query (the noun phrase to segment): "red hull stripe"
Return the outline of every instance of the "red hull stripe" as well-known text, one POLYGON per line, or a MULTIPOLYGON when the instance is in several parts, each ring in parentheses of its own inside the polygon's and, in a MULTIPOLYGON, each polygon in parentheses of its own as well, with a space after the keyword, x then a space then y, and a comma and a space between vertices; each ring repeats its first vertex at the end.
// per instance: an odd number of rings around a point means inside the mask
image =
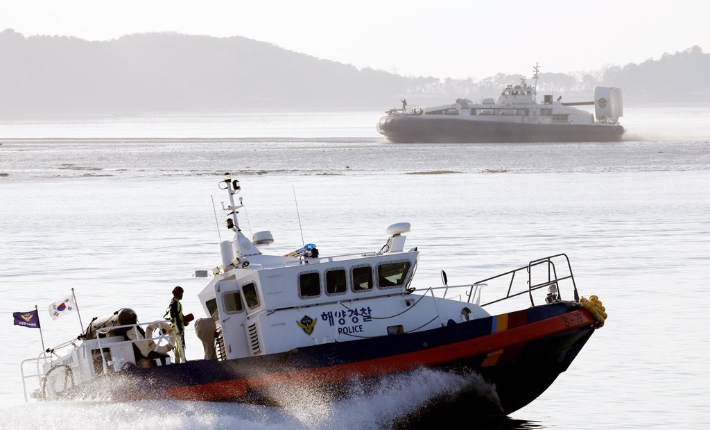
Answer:
POLYGON ((247 392, 247 381, 243 379, 238 379, 194 386, 187 386, 166 390, 167 396, 177 400, 210 400, 214 401, 232 398, 237 398, 245 396, 247 392))
MULTIPOLYGON (((192 400, 215 401, 244 396, 249 388, 256 389, 278 384, 287 384, 295 387, 338 382, 359 378, 371 377, 410 370, 423 366, 434 366, 483 355, 489 353, 487 365, 494 365, 506 348, 519 349, 525 343, 594 324, 595 320, 586 310, 580 309, 575 311, 537 322, 496 332, 492 334, 448 345, 392 356, 328 367, 294 371, 206 384, 182 387, 166 390, 167 397, 184 400, 192 400)), ((515 318, 516 323, 520 320, 515 318)))
POLYGON ((508 314, 508 329, 516 328, 525 325, 527 322, 527 310, 518 311, 514 312, 508 314))

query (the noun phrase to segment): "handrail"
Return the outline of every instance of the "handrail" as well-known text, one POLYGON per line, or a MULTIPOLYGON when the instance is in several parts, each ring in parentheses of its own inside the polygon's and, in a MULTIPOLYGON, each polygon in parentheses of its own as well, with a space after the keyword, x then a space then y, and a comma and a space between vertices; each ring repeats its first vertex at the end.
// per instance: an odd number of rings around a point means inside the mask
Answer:
MULTIPOLYGON (((437 300, 432 300, 433 303, 436 311, 437 316, 442 327, 444 326, 443 320, 441 318, 441 314, 438 307, 437 300)), ((433 291, 433 289, 429 288, 432 298, 436 299, 435 298, 433 291)), ((448 291, 448 285, 445 290, 444 294, 445 296, 447 289, 448 291)))
POLYGON ((45 352, 50 353, 50 361, 51 359, 51 354, 55 353, 56 350, 66 347, 70 345, 76 347, 75 342, 79 340, 83 339, 83 334, 82 334, 78 336, 78 337, 62 343, 50 348, 47 348, 45 352))
MULTIPOLYGON (((417 292, 425 295, 430 294, 433 298, 435 291, 443 291, 443 298, 447 297, 452 290, 461 289, 466 289, 466 302, 484 307, 526 294, 530 296, 531 306, 535 305, 532 292, 555 285, 557 297, 562 298, 558 283, 568 280, 572 281, 575 302, 579 300, 579 296, 572 272, 570 261, 566 254, 561 253, 531 261, 525 266, 477 281, 471 284, 433 286, 417 292), (489 282, 505 276, 511 276, 505 296, 485 303, 480 304, 482 289, 489 286, 489 282), (532 284, 532 273, 534 268, 545 264, 547 268, 547 280, 537 284, 532 284), (527 288, 521 291, 513 292, 516 275, 523 271, 527 272, 527 288), (569 272, 568 276, 558 276, 554 258, 564 257, 569 272)), ((367 298, 398 296, 404 296, 409 294, 413 291, 405 290, 378 295, 344 299, 340 298, 319 304, 345 303, 352 302, 367 298)), ((262 309, 247 314, 246 318, 250 320, 265 312, 269 314, 290 309, 298 308, 302 306, 287 306, 282 308, 262 309)))
POLYGON ((535 306, 534 300, 532 292, 546 287, 555 286, 557 298, 562 297, 559 285, 560 281, 571 280, 574 294, 574 300, 578 302, 579 296, 568 256, 563 253, 550 256, 530 261, 528 265, 487 278, 471 284, 470 289, 468 294, 470 303, 481 284, 486 284, 490 281, 505 277, 510 275, 510 281, 505 296, 495 300, 487 302, 481 305, 482 307, 507 300, 528 293, 532 306, 535 306), (544 264, 547 268, 547 280, 541 283, 535 284, 532 283, 532 273, 534 268, 544 264), (523 271, 527 271, 527 289, 515 292, 512 291, 516 274, 523 271), (569 275, 559 277, 557 273, 557 268, 553 259, 564 256, 569 275))
MULTIPOLYGON (((77 338, 60 344, 43 352, 36 358, 25 359, 20 364, 24 398, 26 403, 28 402, 26 379, 37 378, 41 385, 42 378, 46 376, 46 372, 41 368, 41 364, 53 363, 53 355, 57 349, 72 345, 75 351, 80 347, 75 344, 76 341, 81 339, 85 342, 81 347, 87 348, 86 342, 95 340, 102 359, 102 374, 108 374, 108 364, 102 344, 102 338, 106 346, 105 335, 113 330, 124 329, 129 329, 152 324, 166 322, 166 320, 156 320, 156 321, 108 327, 103 327, 96 330, 96 339, 77 338), (31 375, 25 371, 27 363, 35 363, 36 369, 31 375)), ((134 344, 138 342, 150 340, 143 338, 135 338, 137 339, 124 340, 116 342, 110 342, 110 346, 125 344, 134 344)), ((158 341, 173 338, 179 343, 179 334, 161 334, 159 336, 151 338, 158 341)))
MULTIPOLYGON (((108 374, 108 369, 107 362, 104 354, 104 350, 101 345, 101 340, 100 333, 107 333, 113 330, 124 328, 134 328, 145 325, 150 325, 150 324, 166 322, 166 320, 157 320, 151 322, 122 325, 120 326, 103 327, 96 330, 97 336, 96 338, 98 349, 101 355, 102 361, 102 368, 103 374, 108 374)), ((127 343, 132 344, 143 341, 147 341, 149 339, 140 339, 136 338, 117 342, 111 342, 111 345, 119 345, 127 343)), ((179 336, 177 333, 171 335, 161 334, 156 338, 151 339, 157 339, 158 341, 166 339, 174 338, 176 342, 180 342, 179 336)))
POLYGON ((26 383, 25 380, 29 378, 35 378, 35 376, 39 380, 42 376, 43 371, 40 367, 40 361, 44 359, 44 363, 51 361, 51 356, 48 358, 46 354, 43 352, 36 358, 26 359, 21 362, 20 366, 21 370, 21 374, 23 385, 23 392, 25 403, 28 403, 26 383), (35 362, 37 368, 36 370, 36 374, 25 375, 25 371, 24 369, 25 363, 29 362, 35 362))
MULTIPOLYGON (((362 297, 351 297, 343 298, 339 297, 331 300, 317 303, 319 305, 340 304, 342 303, 355 302, 367 299, 377 299, 385 297, 400 296, 405 296, 411 294, 412 291, 396 289, 389 292, 378 294, 368 294, 362 297)), ((312 304, 303 304, 299 305, 294 305, 275 308, 270 308, 260 309, 250 313, 248 311, 245 319, 250 320, 263 313, 272 314, 277 312, 313 306, 312 304)), ((444 288, 442 287, 428 287, 431 289, 444 288)))

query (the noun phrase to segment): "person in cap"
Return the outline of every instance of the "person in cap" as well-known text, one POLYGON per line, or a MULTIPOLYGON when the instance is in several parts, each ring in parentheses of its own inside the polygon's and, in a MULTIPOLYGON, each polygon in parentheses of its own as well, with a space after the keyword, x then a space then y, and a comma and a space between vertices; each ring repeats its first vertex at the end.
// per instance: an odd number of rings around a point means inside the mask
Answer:
POLYGON ((178 363, 185 361, 186 363, 185 348, 185 328, 193 318, 192 314, 183 315, 181 300, 182 300, 184 291, 182 287, 176 286, 172 291, 173 296, 166 313, 166 317, 169 313, 171 322, 178 336, 179 342, 175 349, 175 362, 178 363))

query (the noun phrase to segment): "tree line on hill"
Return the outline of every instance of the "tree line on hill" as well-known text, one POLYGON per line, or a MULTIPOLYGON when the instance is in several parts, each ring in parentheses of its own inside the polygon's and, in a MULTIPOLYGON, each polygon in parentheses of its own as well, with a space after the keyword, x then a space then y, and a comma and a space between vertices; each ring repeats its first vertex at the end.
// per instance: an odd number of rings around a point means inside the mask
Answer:
MULTIPOLYGON (((73 37, 57 36, 25 36, 7 28, 0 35, 0 112, 3 117, 21 116, 92 115, 129 115, 155 113, 223 113, 249 109, 302 110, 330 109, 343 110, 366 109, 389 109, 403 97, 425 100, 454 100, 460 97, 475 99, 494 96, 506 85, 519 82, 522 76, 501 73, 479 81, 422 77, 408 77, 369 68, 358 69, 354 66, 317 58, 239 36, 224 38, 166 33, 147 33, 130 35, 108 41, 88 41, 73 37)), ((708 102, 710 91, 705 77, 710 75, 710 56, 696 46, 685 51, 664 55, 658 60, 650 59, 642 63, 581 74, 540 73, 538 91, 589 97, 595 84, 622 87, 625 102, 708 102)))

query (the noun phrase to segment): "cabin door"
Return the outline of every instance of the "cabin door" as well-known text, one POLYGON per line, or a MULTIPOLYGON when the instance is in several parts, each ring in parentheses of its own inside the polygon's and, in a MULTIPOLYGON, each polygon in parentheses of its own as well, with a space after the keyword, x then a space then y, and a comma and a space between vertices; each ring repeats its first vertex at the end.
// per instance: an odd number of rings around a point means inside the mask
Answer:
POLYGON ((246 333, 244 326, 246 313, 243 294, 235 279, 230 281, 223 281, 216 284, 215 289, 224 343, 225 352, 228 359, 244 357, 249 355, 246 333))

